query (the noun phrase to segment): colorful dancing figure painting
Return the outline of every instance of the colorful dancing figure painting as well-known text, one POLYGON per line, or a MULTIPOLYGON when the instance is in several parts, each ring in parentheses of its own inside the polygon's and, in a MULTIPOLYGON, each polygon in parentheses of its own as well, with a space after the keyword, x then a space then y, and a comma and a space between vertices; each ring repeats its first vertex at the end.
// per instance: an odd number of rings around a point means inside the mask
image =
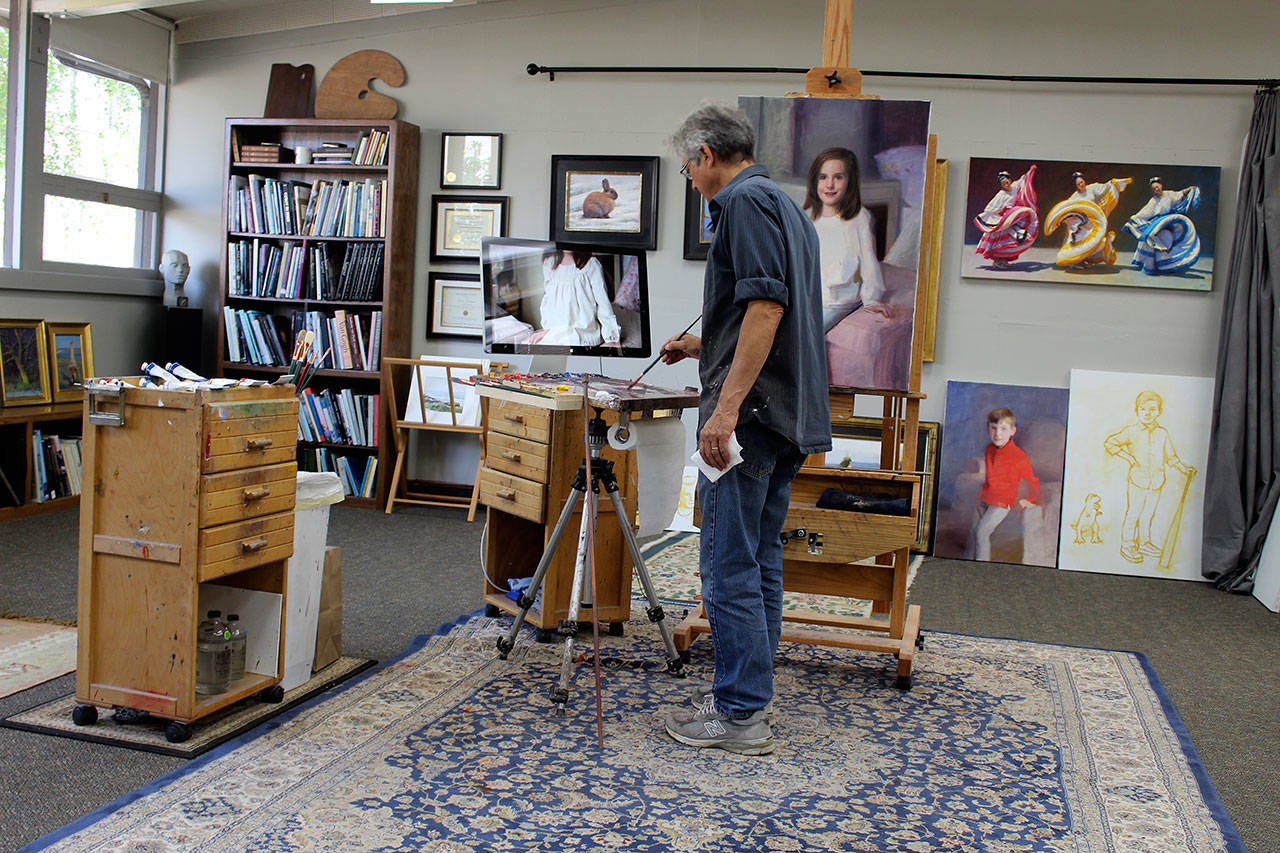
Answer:
POLYGON ((1050 211, 1044 227, 1045 236, 1050 235, 1062 225, 1065 230, 1065 239, 1056 257, 1056 264, 1061 267, 1088 266, 1099 264, 1113 265, 1118 257, 1114 246, 1115 232, 1108 229, 1108 217, 1118 204, 1120 195, 1133 180, 1129 178, 1113 178, 1100 183, 1088 183, 1084 173, 1076 171, 1072 176, 1074 192, 1067 198, 1055 205, 1050 211))
POLYGON ((1212 289, 1216 244, 1220 167, 972 157, 966 201, 967 216, 961 272, 964 277, 1206 291, 1212 289), (1041 206, 1036 194, 1048 194, 1048 202, 1041 206))
POLYGON ((1138 246, 1132 264, 1148 275, 1167 275, 1180 273, 1194 266, 1200 255, 1200 242, 1196 227, 1189 215, 1199 207, 1200 189, 1194 186, 1177 191, 1165 190, 1162 177, 1154 176, 1149 179, 1152 194, 1144 207, 1131 217, 1123 228, 1137 240, 1138 246))
POLYGON ((1007 170, 997 172, 996 178, 999 188, 984 210, 975 217, 975 223, 982 233, 976 249, 978 254, 991 260, 998 268, 1007 268, 1035 242, 1039 225, 1039 218, 1036 210, 1037 200, 1033 184, 1036 167, 1033 165, 1015 181, 1007 170))
POLYGON ((1200 580, 1200 534, 1204 500, 1203 469, 1208 451, 1213 392, 1213 379, 1073 370, 1071 380, 1063 503, 1080 511, 1060 532, 1059 565, 1063 569, 1200 580))

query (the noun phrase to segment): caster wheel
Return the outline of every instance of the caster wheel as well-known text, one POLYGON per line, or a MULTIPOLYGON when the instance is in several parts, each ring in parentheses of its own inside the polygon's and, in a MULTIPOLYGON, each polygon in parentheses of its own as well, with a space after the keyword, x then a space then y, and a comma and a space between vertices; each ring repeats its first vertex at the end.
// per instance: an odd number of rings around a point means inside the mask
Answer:
POLYGON ((264 702, 273 704, 277 704, 281 702, 283 698, 284 692, 283 688, 277 684, 265 689, 259 693, 260 699, 264 702))
POLYGON ((900 675, 896 677, 895 686, 897 689, 906 691, 911 689, 913 683, 911 675, 900 675))
POLYGON ((72 715, 72 719, 75 725, 80 726, 85 726, 95 724, 98 718, 98 712, 96 707, 92 705, 78 704, 73 710, 72 715))
POLYGON ((917 637, 915 643, 916 649, 923 649, 925 646, 925 635, 921 632, 917 637))
POLYGON ((608 636, 619 637, 624 636, 624 624, 620 622, 615 622, 613 623, 609 623, 608 630, 608 636))
POLYGON ((192 732, 190 725, 177 721, 172 721, 167 726, 165 730, 165 736, 167 741, 173 743, 179 743, 187 741, 190 737, 192 732))
POLYGON ((484 616, 487 618, 495 618, 501 615, 503 612, 499 607, 493 604, 486 604, 484 608, 484 616))
POLYGON ((545 644, 554 642, 558 636, 558 632, 554 629, 537 629, 536 636, 536 642, 545 644))
POLYGON ((678 652, 681 661, 685 664, 691 663, 691 655, 690 650, 686 649, 678 652))

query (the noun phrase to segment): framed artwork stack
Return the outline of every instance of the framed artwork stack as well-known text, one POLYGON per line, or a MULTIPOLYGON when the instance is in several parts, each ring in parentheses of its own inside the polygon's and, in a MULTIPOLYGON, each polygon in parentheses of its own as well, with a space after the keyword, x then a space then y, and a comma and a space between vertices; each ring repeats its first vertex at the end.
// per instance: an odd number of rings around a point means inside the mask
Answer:
MULTIPOLYGON (((487 237, 506 237, 508 232, 509 196, 434 194, 431 200, 431 226, 430 261, 434 264, 462 264, 478 268, 482 240, 487 237)), ((428 272, 426 336, 480 339, 483 335, 484 311, 478 271, 474 272, 428 272)), ((444 190, 499 190, 502 184, 503 133, 449 131, 441 134, 440 188, 444 190)))

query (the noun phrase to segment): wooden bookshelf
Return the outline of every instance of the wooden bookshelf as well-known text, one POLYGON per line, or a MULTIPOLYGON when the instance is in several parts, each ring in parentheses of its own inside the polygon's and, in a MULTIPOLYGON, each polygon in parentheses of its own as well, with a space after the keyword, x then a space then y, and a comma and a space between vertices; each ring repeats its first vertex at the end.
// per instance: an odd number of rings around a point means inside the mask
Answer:
MULTIPOLYGON (((399 120, 230 118, 226 121, 224 147, 223 218, 225 234, 221 255, 218 352, 218 375, 269 378, 283 373, 285 368, 230 360, 224 307, 272 315, 282 331, 290 328, 289 318, 296 312, 321 312, 329 317, 338 310, 366 319, 375 311, 381 311, 380 356, 403 357, 408 355, 417 213, 419 127, 399 120), (382 229, 377 236, 268 233, 232 227, 233 179, 248 181, 251 175, 275 181, 314 185, 316 181, 385 182, 385 214, 380 214, 382 229), (331 276, 338 274, 348 245, 382 245, 382 275, 369 300, 315 298, 305 290, 297 297, 274 295, 236 295, 230 287, 235 273, 228 252, 241 241, 257 241, 261 245, 301 245, 305 283, 312 263, 310 247, 323 246, 328 250, 331 276), (291 160, 300 145, 319 151, 325 143, 358 144, 361 134, 377 130, 387 133, 385 166, 342 163, 249 162, 236 159, 241 145, 276 143, 282 145, 282 159, 291 160)), ((347 496, 346 504, 371 508, 384 505, 394 456, 394 439, 380 400, 374 410, 378 416, 377 446, 339 444, 326 441, 299 441, 299 468, 311 467, 310 456, 317 448, 336 456, 348 456, 358 477, 370 459, 377 459, 376 482, 370 497, 347 496)), ((335 394, 345 388, 358 395, 386 395, 378 362, 353 371, 328 367, 319 369, 309 385, 317 392, 327 388, 335 394)), ((285 356, 293 349, 292 335, 288 335, 285 356)))
POLYGON ((65 436, 80 437, 82 429, 82 404, 69 402, 46 405, 0 407, 0 469, 21 500, 16 506, 7 490, 0 484, 0 522, 79 506, 79 494, 37 502, 31 498, 35 469, 32 438, 34 430, 38 429, 47 434, 55 433, 65 436))

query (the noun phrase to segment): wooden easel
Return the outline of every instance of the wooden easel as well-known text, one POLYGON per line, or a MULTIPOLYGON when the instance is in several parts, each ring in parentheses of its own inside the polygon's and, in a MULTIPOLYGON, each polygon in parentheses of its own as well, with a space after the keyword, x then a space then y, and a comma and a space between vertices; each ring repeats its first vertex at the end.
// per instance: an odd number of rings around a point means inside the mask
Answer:
MULTIPOLYGON (((923 356, 927 255, 931 247, 931 217, 922 219, 908 391, 834 387, 830 388, 831 417, 836 421, 853 417, 857 395, 882 398, 881 470, 824 468, 822 455, 811 456, 793 484, 790 508, 784 526, 783 588, 788 591, 872 600, 872 614, 866 618, 784 609, 782 640, 887 653, 897 657, 897 687, 910 689, 915 650, 922 642, 920 635, 921 607, 906 604, 911 545, 916 538, 921 496, 921 472, 914 471, 917 455, 921 375, 923 356), (826 488, 880 493, 907 499, 910 515, 900 516, 816 508, 817 499, 826 488), (832 630, 815 630, 795 625, 821 626, 832 630)), ((788 97, 875 98, 861 93, 861 72, 848 66, 852 0, 827 0, 822 67, 809 70, 804 93, 788 93, 788 97)), ((685 650, 696 634, 711 632, 704 608, 699 604, 674 633, 678 649, 685 650)), ((926 155, 926 181, 922 210, 933 210, 936 136, 930 135, 926 155)))
MULTIPOLYGON (((485 433, 487 400, 481 399, 481 417, 478 424, 461 424, 458 420, 458 401, 455 397, 454 378, 482 374, 486 367, 482 361, 466 362, 412 358, 382 357, 383 383, 395 441, 396 457, 385 510, 390 515, 396 503, 467 508, 467 522, 474 520, 480 489, 480 473, 485 455, 485 433), (406 464, 410 430, 439 431, 476 434, 480 437, 481 450, 473 488, 469 497, 444 492, 417 492, 409 490, 406 464), (428 407, 422 370, 427 367, 443 369, 449 397, 450 419, 447 423, 426 422, 428 407), (421 421, 405 420, 399 403, 397 388, 403 389, 407 399, 413 386, 417 389, 417 412, 423 416, 421 421), (406 382, 400 372, 405 367, 414 377, 414 382, 406 382)), ((490 366, 501 370, 506 364, 494 363, 490 366)))

